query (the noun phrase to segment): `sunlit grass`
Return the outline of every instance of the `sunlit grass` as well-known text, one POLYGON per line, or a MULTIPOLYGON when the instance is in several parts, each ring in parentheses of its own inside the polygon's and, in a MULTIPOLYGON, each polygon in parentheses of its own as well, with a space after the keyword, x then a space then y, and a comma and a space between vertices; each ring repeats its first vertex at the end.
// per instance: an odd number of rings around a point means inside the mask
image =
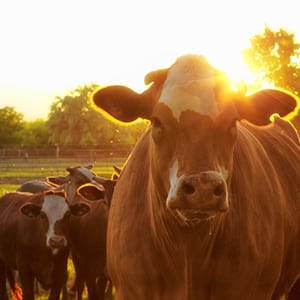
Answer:
MULTIPOLYGON (((98 162, 94 162, 80 161, 65 159, 60 159, 58 163, 56 159, 50 159, 44 160, 38 159, 32 160, 25 162, 22 160, 4 160, 0 161, 0 183, 3 189, 4 184, 10 183, 13 184, 17 184, 27 180, 40 179, 44 179, 48 176, 67 175, 68 173, 66 170, 67 167, 76 166, 78 165, 85 166, 92 164, 93 166, 92 171, 99 176, 103 177, 110 178, 114 170, 113 166, 115 165, 121 168, 127 158, 111 158, 113 159, 108 159, 98 162)), ((5 188, 11 188, 6 186, 5 188)))

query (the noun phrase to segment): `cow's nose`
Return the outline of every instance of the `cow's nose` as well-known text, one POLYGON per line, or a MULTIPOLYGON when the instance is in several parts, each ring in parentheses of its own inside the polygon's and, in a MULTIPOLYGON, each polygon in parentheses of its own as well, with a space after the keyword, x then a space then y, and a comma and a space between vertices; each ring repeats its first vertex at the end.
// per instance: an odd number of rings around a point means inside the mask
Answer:
POLYGON ((51 248, 55 249, 59 249, 65 247, 66 245, 66 240, 64 236, 63 236, 55 235, 57 236, 52 236, 49 240, 49 244, 51 248))
POLYGON ((180 188, 183 194, 187 196, 187 197, 192 196, 200 192, 205 193, 210 196, 216 199, 221 198, 225 195, 226 191, 226 186, 224 181, 218 173, 214 172, 203 172, 198 175, 194 175, 188 176, 183 177, 180 183, 180 188))
POLYGON ((211 209, 221 211, 225 211, 228 209, 227 188, 226 183, 220 173, 213 171, 209 171, 196 174, 183 176, 180 178, 177 186, 175 195, 170 200, 168 206, 171 208, 181 208, 204 209, 211 209))

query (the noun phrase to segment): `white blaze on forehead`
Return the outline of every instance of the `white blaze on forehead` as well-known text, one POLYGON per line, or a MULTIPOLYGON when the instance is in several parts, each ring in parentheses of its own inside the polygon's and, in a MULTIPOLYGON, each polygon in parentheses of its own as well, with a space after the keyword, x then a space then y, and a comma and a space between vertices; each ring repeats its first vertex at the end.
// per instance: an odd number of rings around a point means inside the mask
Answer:
POLYGON ((69 209, 64 197, 57 195, 45 195, 44 200, 41 211, 45 213, 48 219, 49 225, 48 232, 46 233, 47 241, 47 245, 50 238, 55 235, 54 227, 56 222, 63 219, 64 216, 69 209))
POLYGON ((203 57, 194 55, 187 55, 178 59, 170 69, 166 80, 163 87, 159 102, 163 103, 170 107, 175 118, 178 120, 182 111, 190 110, 213 117, 217 116, 218 108, 214 90, 215 86, 214 70, 203 57))

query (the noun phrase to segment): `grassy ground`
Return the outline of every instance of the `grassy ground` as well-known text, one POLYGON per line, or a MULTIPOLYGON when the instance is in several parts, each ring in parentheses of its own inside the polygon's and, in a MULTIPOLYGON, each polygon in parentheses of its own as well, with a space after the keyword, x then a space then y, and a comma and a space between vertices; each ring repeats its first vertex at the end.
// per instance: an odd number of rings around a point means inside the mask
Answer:
POLYGON ((12 191, 21 184, 26 181, 36 179, 44 180, 48 176, 67 175, 68 173, 65 168, 79 165, 82 166, 93 165, 92 171, 96 173, 98 176, 110 178, 114 171, 113 165, 121 168, 126 160, 126 158, 118 158, 104 159, 98 162, 82 161, 60 158, 59 160, 53 159, 30 159, 26 161, 20 159, 0 160, 0 193, 6 190, 8 191, 12 191))

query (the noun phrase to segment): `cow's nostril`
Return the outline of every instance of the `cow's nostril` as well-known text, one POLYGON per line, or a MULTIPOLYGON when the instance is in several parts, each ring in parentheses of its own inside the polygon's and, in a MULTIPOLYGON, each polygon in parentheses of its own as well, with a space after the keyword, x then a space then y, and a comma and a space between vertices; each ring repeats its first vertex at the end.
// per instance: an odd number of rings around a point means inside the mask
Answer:
POLYGON ((214 191, 214 195, 218 197, 222 196, 224 194, 225 190, 224 191, 224 186, 223 184, 219 184, 219 185, 215 187, 214 191))
POLYGON ((186 194, 192 194, 196 191, 195 190, 194 186, 186 182, 182 184, 182 191, 186 194))

